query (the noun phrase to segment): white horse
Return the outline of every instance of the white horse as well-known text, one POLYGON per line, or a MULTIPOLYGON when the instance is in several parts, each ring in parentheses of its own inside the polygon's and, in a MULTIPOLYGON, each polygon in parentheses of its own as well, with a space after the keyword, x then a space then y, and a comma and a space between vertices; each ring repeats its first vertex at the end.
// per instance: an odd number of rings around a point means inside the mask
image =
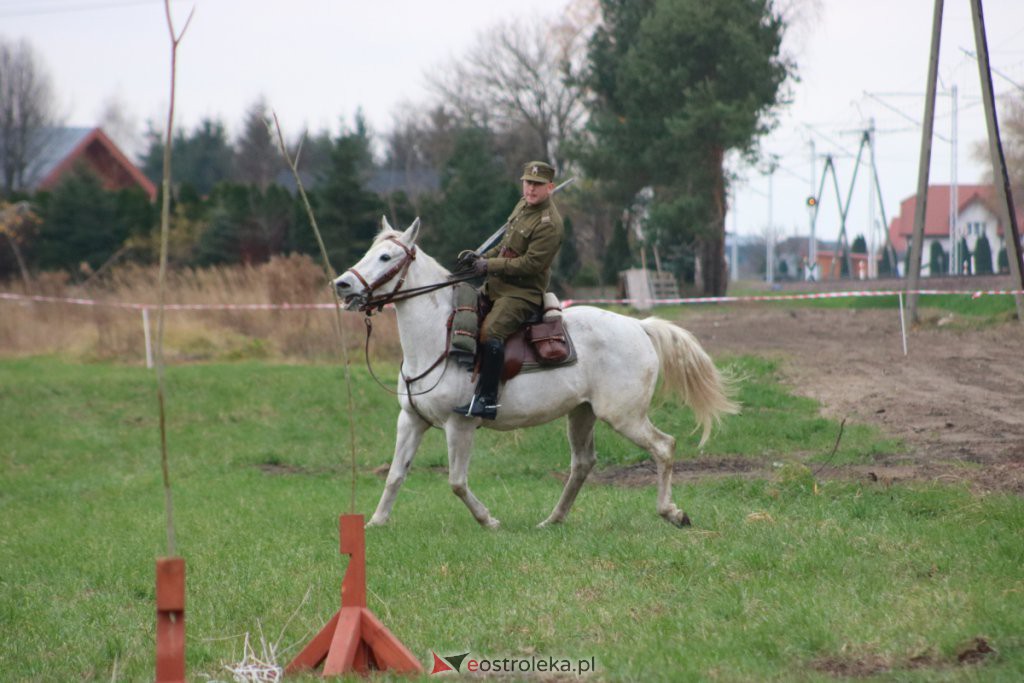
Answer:
POLYGON ((598 418, 651 455, 657 464, 657 513, 679 527, 690 524, 689 516, 672 501, 671 480, 676 439, 652 426, 647 413, 661 373, 664 389, 674 391, 691 407, 702 433, 701 446, 723 414, 738 413, 738 406, 730 398, 729 386, 692 334, 664 320, 649 317, 643 321, 592 307, 571 307, 563 314, 578 355, 577 363, 516 376, 503 385, 497 419, 492 421, 455 414, 452 407, 466 403, 476 387, 470 374, 446 356, 448 338, 446 323, 453 308, 448 270, 415 246, 420 226, 418 218, 404 233, 392 229, 384 218, 380 232, 363 259, 333 282, 348 311, 394 301, 404 358, 398 381, 399 413, 395 451, 381 499, 367 527, 385 524, 424 435, 432 425, 444 430, 447 439, 450 487, 481 525, 496 529, 500 524, 468 487, 468 471, 475 431, 480 426, 504 431, 536 426, 568 414, 568 438, 571 450, 571 470, 560 498, 550 515, 539 526, 563 522, 595 462, 594 427, 598 418))

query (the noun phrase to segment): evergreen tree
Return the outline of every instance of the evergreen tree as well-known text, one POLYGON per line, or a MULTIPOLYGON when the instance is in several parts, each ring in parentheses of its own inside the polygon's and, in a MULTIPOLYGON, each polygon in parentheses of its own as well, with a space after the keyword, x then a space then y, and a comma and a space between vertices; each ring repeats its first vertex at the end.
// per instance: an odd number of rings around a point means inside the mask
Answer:
POLYGON ((263 191, 274 181, 277 174, 285 168, 281 155, 270 133, 270 120, 266 113, 267 105, 261 97, 247 110, 243 124, 243 131, 236 144, 233 176, 236 182, 251 184, 263 191))
POLYGON ((938 241, 932 241, 930 249, 929 272, 930 276, 935 277, 945 274, 948 270, 948 256, 938 241))
POLYGON ((209 195, 217 183, 229 179, 232 170, 233 151, 228 141, 223 123, 212 119, 203 119, 192 135, 180 141, 176 141, 172 156, 172 162, 175 167, 174 175, 179 182, 192 184, 201 196, 209 195))
POLYGON ((147 220, 143 214, 141 220, 137 202, 126 195, 119 199, 119 194, 104 190, 97 176, 83 166, 66 178, 50 192, 37 195, 41 223, 32 252, 36 266, 43 269, 65 269, 74 272, 84 263, 91 269, 100 268, 122 245, 132 229, 141 229, 137 222, 147 220))
POLYGON ((453 150, 442 171, 440 200, 429 205, 427 212, 436 228, 424 234, 424 246, 447 266, 454 266, 457 254, 464 249, 475 249, 496 230, 504 224, 520 196, 517 186, 507 174, 499 156, 495 154, 492 135, 488 130, 480 128, 467 128, 456 132, 453 150))
POLYGON ((569 215, 563 216, 564 230, 563 242, 559 254, 554 273, 555 284, 560 284, 562 290, 573 282, 581 267, 581 263, 576 244, 576 237, 573 222, 569 215))
POLYGON ((1001 247, 998 253, 997 262, 997 268, 999 273, 1009 273, 1009 264, 1008 251, 1006 247, 1001 247))
POLYGON ((851 249, 851 253, 858 254, 867 254, 867 244, 865 239, 863 235, 857 235, 853 242, 851 249))
POLYGON ((982 234, 977 240, 974 253, 975 273, 979 275, 992 274, 993 272, 992 253, 990 244, 986 234, 982 234))
POLYGON ((892 272, 892 263, 897 263, 897 257, 894 251, 888 247, 885 247, 879 259, 877 265, 877 271, 879 276, 894 276, 897 274, 892 272))
POLYGON ((705 294, 722 295, 726 289, 724 241, 726 179, 722 162, 730 149, 750 154, 758 138, 769 130, 775 105, 792 67, 779 55, 784 23, 769 0, 601 0, 602 22, 595 32, 589 48, 589 83, 593 94, 589 126, 592 142, 584 151, 584 164, 594 176, 614 182, 616 194, 626 207, 643 187, 654 188, 650 219, 663 245, 697 243, 700 248, 705 294))
POLYGON ((215 190, 209 202, 209 226, 202 235, 197 246, 196 262, 201 265, 224 263, 262 263, 286 249, 288 237, 293 232, 297 201, 283 188, 272 184, 263 192, 256 186, 222 182, 215 190))
MULTIPOLYGON (((385 210, 384 202, 364 187, 373 168, 369 134, 362 116, 357 115, 354 129, 342 133, 334 142, 330 157, 330 164, 314 193, 317 199, 317 219, 330 260, 336 269, 344 269, 353 264, 369 247, 378 230, 380 218, 385 210)), ((309 230, 296 235, 297 246, 306 253, 317 254, 319 250, 313 232, 309 230)))
POLYGON ((626 269, 631 265, 632 259, 627 230, 624 221, 620 220, 615 223, 610 243, 604 257, 601 276, 603 284, 615 286, 618 282, 620 272, 626 269))
MULTIPOLYGON (((190 185, 200 196, 208 196, 217 183, 230 178, 234 153, 227 138, 223 123, 213 119, 204 119, 191 134, 181 130, 176 131, 173 142, 171 176, 175 187, 190 185)), ((162 181, 163 171, 164 134, 158 131, 150 121, 146 135, 147 149, 141 160, 142 171, 158 186, 162 181)))
POLYGON ((966 239, 962 237, 960 241, 960 248, 959 252, 961 261, 958 265, 957 272, 968 275, 972 274, 972 253, 968 246, 966 239))

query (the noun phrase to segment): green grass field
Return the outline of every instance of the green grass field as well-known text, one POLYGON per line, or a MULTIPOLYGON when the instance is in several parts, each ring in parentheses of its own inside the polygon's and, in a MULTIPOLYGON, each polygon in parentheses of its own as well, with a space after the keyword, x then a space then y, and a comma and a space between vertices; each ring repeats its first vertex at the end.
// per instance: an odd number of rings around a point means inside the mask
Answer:
MULTIPOLYGON (((483 531, 448 489, 442 434, 429 433, 387 527, 368 531, 369 606, 430 670, 431 652, 486 658, 594 658, 598 681, 825 680, 872 673, 886 680, 1024 680, 1024 499, 1006 495, 976 496, 961 487, 811 481, 806 470, 770 479, 716 478, 676 487, 676 498, 693 517, 693 528, 676 530, 654 513, 654 489, 587 484, 564 526, 535 530, 557 500, 568 461, 563 420, 543 428, 506 434, 480 433, 469 483, 504 525, 498 532, 483 531), (957 654, 979 636, 997 651, 975 664, 959 664, 957 654)), ((164 514, 159 462, 155 378, 143 368, 37 359, 0 361, 0 513, 0 679, 7 681, 152 680, 154 652, 154 558, 164 553, 164 514)), ((191 680, 231 680, 223 664, 240 661, 244 633, 278 643, 283 664, 337 608, 345 562, 337 552, 337 515, 348 511, 350 483, 348 416, 341 369, 328 366, 241 363, 169 367, 167 408, 178 549, 188 562, 188 666, 191 680)), ((747 357, 724 360, 739 377, 745 411, 713 436, 703 456, 753 457, 761 461, 822 461, 831 450, 839 425, 820 417, 815 403, 789 394, 767 361, 747 357)), ((396 411, 394 400, 357 368, 353 370, 358 430, 357 512, 371 513, 384 483, 371 470, 391 459, 396 411)), ((833 463, 868 461, 902 447, 865 426, 849 424, 833 463)), ((660 403, 654 422, 679 436, 682 458, 697 457, 689 416, 672 403, 660 403)), ((636 448, 603 429, 598 432, 599 467, 642 461, 636 448)))

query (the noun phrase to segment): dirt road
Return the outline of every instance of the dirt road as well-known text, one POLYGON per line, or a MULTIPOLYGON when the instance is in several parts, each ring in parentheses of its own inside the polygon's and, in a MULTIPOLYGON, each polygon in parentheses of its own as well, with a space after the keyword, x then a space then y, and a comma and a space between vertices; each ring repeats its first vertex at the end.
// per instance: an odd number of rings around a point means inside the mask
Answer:
POLYGON ((876 425, 907 443, 909 453, 835 475, 874 476, 890 479, 965 480, 978 490, 1009 490, 1024 495, 1024 327, 1014 322, 978 331, 965 329, 955 318, 930 319, 908 331, 908 356, 903 354, 898 313, 891 310, 788 309, 765 304, 688 310, 678 322, 693 332, 712 355, 750 353, 779 358, 784 379, 796 393, 817 399, 828 417, 876 425))

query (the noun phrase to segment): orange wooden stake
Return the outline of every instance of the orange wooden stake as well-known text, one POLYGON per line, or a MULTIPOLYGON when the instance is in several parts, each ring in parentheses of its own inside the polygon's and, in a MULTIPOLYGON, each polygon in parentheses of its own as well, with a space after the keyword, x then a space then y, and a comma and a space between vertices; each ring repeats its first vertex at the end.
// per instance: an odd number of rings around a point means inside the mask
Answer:
POLYGON ((351 672, 367 674, 372 670, 391 670, 401 673, 423 673, 423 668, 412 654, 377 618, 366 606, 366 579, 364 517, 356 514, 340 515, 340 552, 351 556, 342 584, 341 608, 295 658, 285 668, 287 674, 313 669, 323 663, 323 677, 334 676, 351 672))
POLYGON ((156 639, 156 675, 155 679, 157 683, 185 683, 186 678, 185 659, 185 560, 179 557, 157 558, 156 565, 156 596, 157 616, 156 639))

